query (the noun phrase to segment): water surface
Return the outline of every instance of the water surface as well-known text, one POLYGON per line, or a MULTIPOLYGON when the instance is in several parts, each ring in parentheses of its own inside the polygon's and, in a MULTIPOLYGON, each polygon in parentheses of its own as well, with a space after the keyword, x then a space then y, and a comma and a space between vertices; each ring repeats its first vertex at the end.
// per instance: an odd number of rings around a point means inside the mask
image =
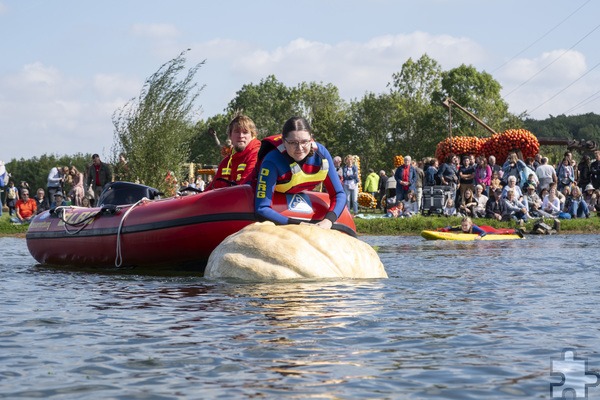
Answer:
MULTIPOLYGON (((158 276, 131 271, 58 269, 37 265, 28 253, 24 239, 1 238, 0 307, 0 398, 113 399, 145 398, 160 399, 203 398, 364 398, 465 399, 550 398, 550 382, 560 382, 560 378, 550 376, 550 363, 566 348, 574 348, 578 356, 588 358, 588 369, 600 371, 600 322, 596 304, 600 302, 597 253, 600 242, 598 235, 558 235, 503 242, 460 242, 426 241, 418 237, 365 237, 361 239, 377 247, 390 279, 259 283, 212 281, 190 275, 158 276)), ((600 398, 600 387, 589 387, 589 398, 600 398)))

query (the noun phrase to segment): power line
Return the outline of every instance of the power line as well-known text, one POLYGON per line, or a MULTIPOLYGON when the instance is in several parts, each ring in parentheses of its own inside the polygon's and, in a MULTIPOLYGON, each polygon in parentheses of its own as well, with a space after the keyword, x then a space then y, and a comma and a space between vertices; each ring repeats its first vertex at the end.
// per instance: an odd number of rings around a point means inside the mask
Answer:
POLYGON ((492 71, 492 74, 502 68, 523 53, 536 44, 561 25, 565 22, 573 15, 579 11, 582 8, 593 0, 588 0, 556 25, 549 30, 525 48, 513 56, 498 67, 492 71))
POLYGON ((560 55, 548 64, 531 76, 526 80, 513 89, 502 97, 506 98, 513 93, 526 84, 561 58, 586 38, 599 28, 600 28, 600 24, 595 27, 589 32, 580 39, 568 49, 566 50, 560 55))
POLYGON ((600 91, 599 89, 598 91, 588 97, 580 102, 573 106, 565 112, 562 114, 567 114, 581 107, 597 100, 600 99, 600 95, 599 97, 600 91))
POLYGON ((556 93, 545 101, 536 107, 530 110, 529 109, 529 113, 535 111, 543 106, 549 102, 563 92, 592 71, 599 66, 600 66, 600 62, 596 64, 596 65, 580 76, 575 80, 565 87, 556 93))

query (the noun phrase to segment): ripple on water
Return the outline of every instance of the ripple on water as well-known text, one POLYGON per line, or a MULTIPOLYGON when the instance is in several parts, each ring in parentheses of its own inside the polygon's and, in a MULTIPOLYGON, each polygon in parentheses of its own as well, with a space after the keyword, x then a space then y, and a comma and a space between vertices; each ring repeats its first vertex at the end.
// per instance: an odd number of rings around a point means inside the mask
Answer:
MULTIPOLYGON (((462 243, 427 241, 414 237, 364 237, 365 241, 377 247, 390 279, 263 283, 209 281, 193 276, 150 276, 112 271, 83 271, 38 267, 28 254, 23 239, 0 238, 0 248, 9 248, 0 275, 0 398, 71 398, 78 399, 151 397, 161 399, 231 397, 429 398, 450 399, 540 398, 549 397, 550 360, 567 347, 576 348, 594 370, 600 369, 598 315, 592 305, 599 301, 595 250, 600 243, 595 234, 530 238, 524 241, 462 243)), ((590 387, 590 395, 596 395, 600 389, 590 387)))

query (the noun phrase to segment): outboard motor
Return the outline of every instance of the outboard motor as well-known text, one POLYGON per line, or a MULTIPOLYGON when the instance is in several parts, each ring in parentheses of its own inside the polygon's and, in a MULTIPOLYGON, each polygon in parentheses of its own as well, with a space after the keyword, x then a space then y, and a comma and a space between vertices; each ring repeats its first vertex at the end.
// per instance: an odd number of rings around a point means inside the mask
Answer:
POLYGON ((116 181, 118 182, 113 182, 106 186, 99 198, 96 206, 103 207, 107 205, 127 205, 135 203, 145 197, 150 200, 159 198, 164 193, 160 193, 157 189, 144 185, 128 182, 116 181))

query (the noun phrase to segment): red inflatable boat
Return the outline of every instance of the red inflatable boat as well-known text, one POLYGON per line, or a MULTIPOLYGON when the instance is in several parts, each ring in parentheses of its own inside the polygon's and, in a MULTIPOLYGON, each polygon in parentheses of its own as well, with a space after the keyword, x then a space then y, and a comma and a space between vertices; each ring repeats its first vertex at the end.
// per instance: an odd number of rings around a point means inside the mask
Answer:
MULTIPOLYGON (((32 221, 26 235, 27 246, 31 254, 39 263, 70 266, 144 266, 189 267, 203 271, 210 254, 226 237, 255 222, 253 189, 249 185, 235 186, 184 196, 162 199, 152 199, 158 192, 145 186, 122 182, 114 182, 110 189, 105 191, 99 203, 104 205, 98 208, 62 207, 42 213, 32 221)), ((323 219, 329 207, 329 199, 326 193, 307 192, 293 195, 275 194, 274 208, 285 215, 309 221, 323 219)), ((347 208, 339 219, 332 228, 356 236, 354 222, 347 208)))

